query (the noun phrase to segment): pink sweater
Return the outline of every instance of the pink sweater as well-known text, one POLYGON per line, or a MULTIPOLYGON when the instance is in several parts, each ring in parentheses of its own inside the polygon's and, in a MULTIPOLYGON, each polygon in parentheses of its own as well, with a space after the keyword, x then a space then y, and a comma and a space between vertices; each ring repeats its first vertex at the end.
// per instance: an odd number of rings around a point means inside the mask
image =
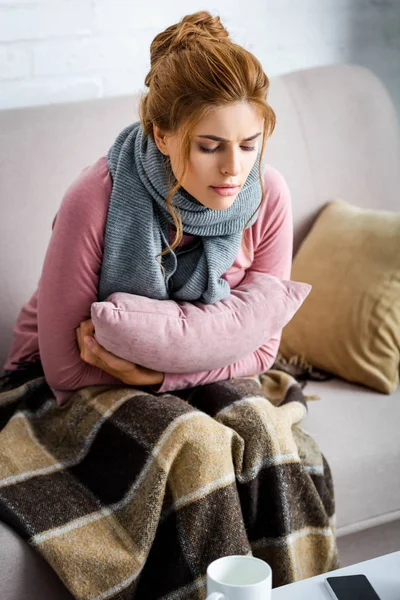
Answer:
MULTIPOLYGON (((96 301, 103 250, 103 243, 112 183, 105 157, 101 157, 93 165, 86 167, 66 191, 52 224, 52 232, 37 289, 29 301, 22 307, 13 330, 13 339, 4 369, 16 369, 13 361, 41 359, 46 379, 60 405, 66 402, 76 390, 89 385, 122 384, 119 380, 101 370, 86 363, 80 357, 75 331, 81 321, 90 319, 91 304, 96 301)), ((265 196, 257 219, 246 238, 250 254, 250 261, 241 248, 232 266, 223 276, 232 288, 239 285, 248 269, 269 273, 283 279, 289 279, 291 272, 293 229, 290 194, 283 176, 270 165, 266 165, 264 173, 265 196)), ((275 359, 280 341, 279 335, 247 357, 223 368, 208 371, 181 374, 165 373, 163 384, 150 386, 151 391, 161 393, 243 376, 263 373, 271 367, 275 359)), ((189 243, 195 236, 185 235, 181 245, 189 243)), ((209 331, 210 343, 219 343, 213 337, 213 331, 209 331)), ((171 228, 170 243, 175 229, 171 228)))

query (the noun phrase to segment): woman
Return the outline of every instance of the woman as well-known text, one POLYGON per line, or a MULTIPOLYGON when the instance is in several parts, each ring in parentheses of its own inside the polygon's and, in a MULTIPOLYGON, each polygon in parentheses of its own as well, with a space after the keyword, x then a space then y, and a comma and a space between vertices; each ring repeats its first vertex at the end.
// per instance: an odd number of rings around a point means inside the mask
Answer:
MULTIPOLYGON (((19 315, 5 369, 6 373, 40 358, 47 381, 61 405, 77 390, 87 385, 112 384, 150 385, 153 392, 165 392, 265 371, 273 364, 279 345, 279 336, 272 339, 255 355, 221 369, 184 375, 156 372, 117 357, 98 344, 90 316, 91 304, 115 291, 125 291, 151 297, 214 302, 229 295, 230 287, 236 287, 247 270, 264 271, 285 280, 290 278, 292 250, 292 217, 289 191, 283 177, 269 165, 263 172, 261 162, 266 139, 274 130, 275 114, 266 101, 269 82, 258 60, 250 53, 230 40, 218 17, 202 12, 186 17, 155 37, 151 45, 151 69, 144 81, 149 88, 140 105, 140 121, 122 131, 108 154, 86 169, 70 187, 53 222, 53 232, 46 255, 38 289, 19 315), (130 180, 130 162, 136 144, 139 167, 152 177, 164 177, 165 196, 157 206, 160 212, 145 211, 136 180, 130 180), (215 268, 215 258, 221 237, 229 234, 229 247, 225 250, 227 270, 219 278, 215 268), (185 281, 180 262, 191 257, 190 269, 198 268, 191 281, 185 281), (161 241, 160 222, 168 223, 169 240, 161 241), (173 272, 171 256, 180 252, 183 257, 173 272), (153 275, 149 285, 144 275, 150 268, 153 275), (129 184, 135 201, 134 207, 126 190, 129 184), (163 281, 165 266, 159 263, 159 255, 168 267, 163 281), (239 248, 238 233, 242 233, 243 248, 239 248), (150 241, 157 234, 157 244, 150 241)), ((145 192, 151 195, 154 182, 149 181, 145 192)))
MULTIPOLYGON (((331 522, 335 514, 329 469, 315 448, 299 450, 310 438, 303 433, 294 444, 290 427, 304 415, 299 389, 276 408, 265 400, 255 379, 230 380, 267 371, 274 362, 279 343, 279 335, 245 359, 213 371, 178 374, 157 372, 111 354, 95 340, 90 305, 117 290, 158 299, 197 300, 211 304, 229 296, 250 269, 289 279, 292 253, 292 218, 289 191, 280 173, 261 162, 266 139, 274 130, 275 114, 266 102, 269 81, 256 57, 231 41, 219 18, 202 11, 188 16, 155 37, 151 45, 151 69, 145 81, 150 90, 141 100, 140 120, 120 132, 107 155, 85 170, 68 190, 56 216, 37 291, 19 315, 0 396, 0 504, 0 519, 7 522, 45 557, 76 598, 204 598, 206 566, 219 555, 256 553, 272 564, 275 586, 335 568, 336 552, 331 522), (142 385, 154 392, 182 391, 160 396, 139 391, 142 385), (298 456, 306 456, 310 475, 298 456), (48 388, 38 378, 44 372, 48 388)), ((293 391, 293 381, 285 381, 281 388, 293 391)), ((275 379, 272 384, 275 400, 279 386, 275 379)))

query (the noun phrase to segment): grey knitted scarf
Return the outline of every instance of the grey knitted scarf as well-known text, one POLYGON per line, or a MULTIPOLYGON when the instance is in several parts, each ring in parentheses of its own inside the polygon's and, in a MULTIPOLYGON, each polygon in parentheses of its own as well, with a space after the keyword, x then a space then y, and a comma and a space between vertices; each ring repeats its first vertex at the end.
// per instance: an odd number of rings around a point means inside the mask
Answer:
MULTIPOLYGON (((146 135, 139 120, 120 132, 107 154, 108 165, 112 181, 112 189, 105 231, 104 250, 99 286, 98 301, 103 301, 111 294, 118 291, 144 296, 155 299, 198 300, 206 304, 212 304, 230 295, 230 285, 221 276, 231 267, 240 248, 242 232, 247 221, 260 203, 261 191, 258 174, 258 156, 246 181, 231 207, 225 210, 213 210, 203 205, 181 187, 173 198, 173 203, 180 211, 184 233, 199 236, 189 247, 177 248, 162 257, 162 263, 166 271, 165 279, 160 266, 161 257, 156 255, 168 246, 168 223, 173 223, 173 219, 167 208, 165 200, 168 192, 168 182, 171 171, 168 162, 151 137, 146 135)), ((258 210, 247 227, 249 227, 258 219, 258 210)))

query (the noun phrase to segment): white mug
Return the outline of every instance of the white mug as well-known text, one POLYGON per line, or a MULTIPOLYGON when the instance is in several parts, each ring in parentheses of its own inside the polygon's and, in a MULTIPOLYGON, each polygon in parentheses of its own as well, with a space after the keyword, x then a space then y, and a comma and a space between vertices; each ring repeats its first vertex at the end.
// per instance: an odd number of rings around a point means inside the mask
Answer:
POLYGON ((207 600, 271 600, 272 578, 272 571, 269 565, 263 560, 251 556, 233 555, 220 558, 212 562, 207 569, 207 600))

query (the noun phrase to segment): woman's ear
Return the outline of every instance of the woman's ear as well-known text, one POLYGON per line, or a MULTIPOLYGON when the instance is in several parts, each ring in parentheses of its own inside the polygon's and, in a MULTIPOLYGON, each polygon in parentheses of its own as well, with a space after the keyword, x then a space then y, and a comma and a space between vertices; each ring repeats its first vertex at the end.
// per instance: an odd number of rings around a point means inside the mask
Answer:
POLYGON ((168 143, 167 145, 166 138, 168 137, 166 133, 160 129, 157 125, 153 124, 153 133, 155 142, 158 148, 163 154, 167 156, 169 155, 168 148, 168 143))

